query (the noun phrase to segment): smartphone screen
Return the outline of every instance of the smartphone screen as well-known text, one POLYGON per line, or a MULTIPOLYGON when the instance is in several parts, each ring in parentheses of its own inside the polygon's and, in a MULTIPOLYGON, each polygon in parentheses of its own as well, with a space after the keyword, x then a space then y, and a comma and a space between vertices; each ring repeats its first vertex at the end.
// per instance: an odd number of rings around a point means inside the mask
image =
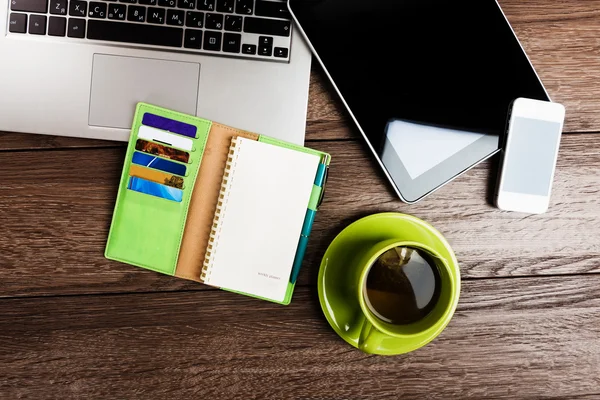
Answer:
POLYGON ((540 196, 548 196, 552 185, 553 174, 562 126, 560 122, 548 121, 522 117, 514 117, 511 123, 511 134, 506 151, 503 167, 504 180, 500 191, 540 196))

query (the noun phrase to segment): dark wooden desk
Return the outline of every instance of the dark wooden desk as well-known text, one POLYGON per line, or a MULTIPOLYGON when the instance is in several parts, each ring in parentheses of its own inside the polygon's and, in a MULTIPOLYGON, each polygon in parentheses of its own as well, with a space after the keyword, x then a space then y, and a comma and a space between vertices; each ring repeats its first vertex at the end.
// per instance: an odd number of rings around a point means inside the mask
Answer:
POLYGON ((495 160, 484 163, 417 205, 405 205, 396 199, 363 144, 322 82, 322 74, 314 68, 306 144, 332 153, 333 159, 327 196, 318 218, 292 305, 284 307, 209 288, 103 259, 103 253, 125 149, 122 143, 5 133, 0 138, 0 399, 92 399, 298 398, 311 399, 430 397, 600 398, 600 133, 600 97, 600 1, 504 0, 502 4, 553 99, 565 104, 569 114, 561 150, 550 213, 527 217, 499 211, 488 203, 495 174, 495 160), (329 242, 346 225, 360 217, 383 210, 410 213, 431 222, 450 240, 461 264, 463 291, 456 316, 442 335, 427 347, 405 356, 383 357, 366 355, 347 345, 330 329, 318 306, 316 279, 321 258, 329 242))

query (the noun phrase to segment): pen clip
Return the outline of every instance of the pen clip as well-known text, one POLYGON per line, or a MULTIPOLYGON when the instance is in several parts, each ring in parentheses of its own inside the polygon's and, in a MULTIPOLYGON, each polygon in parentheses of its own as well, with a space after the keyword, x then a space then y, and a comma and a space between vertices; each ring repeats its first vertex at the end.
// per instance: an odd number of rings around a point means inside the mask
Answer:
POLYGON ((323 201, 328 177, 329 166, 326 166, 325 169, 323 181, 323 183, 321 187, 321 193, 320 193, 316 208, 318 209, 321 205, 323 201))

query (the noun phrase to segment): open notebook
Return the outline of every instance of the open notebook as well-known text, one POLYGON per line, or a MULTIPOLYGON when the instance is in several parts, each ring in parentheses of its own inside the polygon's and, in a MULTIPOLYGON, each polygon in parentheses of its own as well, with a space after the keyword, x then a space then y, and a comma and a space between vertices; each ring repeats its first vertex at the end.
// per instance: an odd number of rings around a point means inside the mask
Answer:
POLYGON ((105 254, 109 258, 156 271, 283 304, 289 304, 316 210, 323 193, 326 174, 330 158, 328 154, 146 104, 139 103, 134 121, 105 254))

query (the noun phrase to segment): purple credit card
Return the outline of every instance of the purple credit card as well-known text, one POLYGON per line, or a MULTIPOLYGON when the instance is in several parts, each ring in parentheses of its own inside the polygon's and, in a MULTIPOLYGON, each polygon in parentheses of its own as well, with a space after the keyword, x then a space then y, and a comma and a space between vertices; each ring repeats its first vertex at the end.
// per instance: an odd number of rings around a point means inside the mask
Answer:
POLYGON ((142 124, 148 126, 163 130, 193 138, 195 138, 197 130, 196 126, 159 116, 149 113, 144 113, 142 124))

